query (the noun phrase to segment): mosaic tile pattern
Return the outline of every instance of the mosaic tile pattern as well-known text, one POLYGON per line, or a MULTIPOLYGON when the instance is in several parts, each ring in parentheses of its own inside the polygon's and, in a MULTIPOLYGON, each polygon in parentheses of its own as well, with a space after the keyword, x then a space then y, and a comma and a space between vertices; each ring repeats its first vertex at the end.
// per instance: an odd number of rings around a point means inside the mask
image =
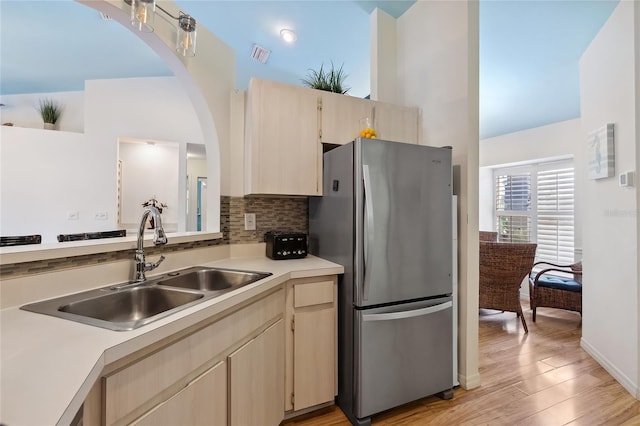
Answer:
POLYGON ((235 244, 240 243, 252 243, 263 242, 265 232, 272 230, 278 230, 308 233, 308 198, 267 197, 233 197, 230 201, 230 242, 235 244), (244 231, 244 213, 256 213, 256 231, 244 231))
MULTIPOLYGON (((199 241, 160 247, 152 247, 145 249, 146 254, 151 256, 186 250, 190 250, 225 244, 255 243, 264 241, 264 233, 270 230, 281 230, 308 233, 308 198, 268 197, 234 197, 222 196, 220 210, 222 239, 217 240, 199 241), (244 213, 256 213, 256 231, 244 231, 244 213)), ((47 272, 122 260, 134 259, 135 249, 126 250, 71 257, 12 264, 0 265, 0 279, 7 279, 47 272)))

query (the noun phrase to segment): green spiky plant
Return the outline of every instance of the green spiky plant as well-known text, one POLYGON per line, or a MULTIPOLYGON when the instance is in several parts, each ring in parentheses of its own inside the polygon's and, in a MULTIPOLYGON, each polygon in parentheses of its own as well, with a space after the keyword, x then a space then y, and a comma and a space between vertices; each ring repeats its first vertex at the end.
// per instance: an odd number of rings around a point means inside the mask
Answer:
POLYGON ((336 93, 345 94, 351 89, 348 87, 344 86, 344 81, 348 75, 343 71, 343 65, 338 69, 336 69, 332 61, 330 70, 324 71, 323 63, 318 71, 309 68, 309 72, 306 78, 301 80, 304 85, 311 88, 321 90, 328 91, 336 93))
POLYGON ((55 125, 59 118, 62 112, 62 107, 58 103, 51 99, 46 98, 39 101, 39 106, 38 110, 40 113, 44 123, 49 123, 55 125))

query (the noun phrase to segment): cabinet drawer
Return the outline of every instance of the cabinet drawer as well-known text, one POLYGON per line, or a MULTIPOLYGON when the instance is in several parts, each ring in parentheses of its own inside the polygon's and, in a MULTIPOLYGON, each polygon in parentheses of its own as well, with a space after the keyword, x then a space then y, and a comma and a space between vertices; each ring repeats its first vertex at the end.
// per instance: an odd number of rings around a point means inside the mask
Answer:
POLYGON ((320 281, 322 282, 317 282, 305 284, 296 284, 294 287, 294 307, 297 308, 314 305, 329 303, 333 303, 334 297, 333 281, 320 281))

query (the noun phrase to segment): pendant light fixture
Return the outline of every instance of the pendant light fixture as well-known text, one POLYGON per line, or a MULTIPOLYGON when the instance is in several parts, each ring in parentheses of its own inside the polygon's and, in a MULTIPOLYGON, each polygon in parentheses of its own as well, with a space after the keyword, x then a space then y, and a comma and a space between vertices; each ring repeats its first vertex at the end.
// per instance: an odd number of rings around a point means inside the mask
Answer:
POLYGON ((196 20, 191 16, 182 12, 176 17, 160 6, 156 4, 156 0, 124 0, 127 4, 131 5, 131 21, 132 25, 142 32, 153 32, 153 22, 156 8, 174 20, 178 21, 177 37, 176 44, 176 51, 186 57, 191 57, 195 56, 196 40, 197 33, 196 28, 196 20))
POLYGON ((191 57, 195 56, 196 38, 197 34, 196 29, 196 20, 189 15, 181 12, 178 19, 179 26, 176 50, 182 55, 186 57, 191 57))
POLYGON ((127 3, 131 4, 131 24, 141 32, 153 32, 154 30, 153 26, 154 22, 156 4, 155 0, 131 0, 127 3))

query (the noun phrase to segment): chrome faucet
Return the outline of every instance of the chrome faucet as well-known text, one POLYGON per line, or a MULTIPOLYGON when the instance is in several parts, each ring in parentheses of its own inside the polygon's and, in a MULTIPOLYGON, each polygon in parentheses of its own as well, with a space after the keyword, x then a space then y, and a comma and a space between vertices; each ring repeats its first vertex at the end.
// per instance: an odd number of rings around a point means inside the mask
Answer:
POLYGON ((145 272, 150 271, 158 267, 165 258, 162 254, 156 263, 146 263, 143 245, 145 227, 149 214, 151 214, 154 220, 155 227, 153 241, 155 246, 167 244, 167 238, 162 225, 160 211, 155 207, 151 206, 147 206, 143 212, 137 237, 137 248, 135 254, 136 267, 135 280, 137 282, 144 282, 146 279, 145 272))

